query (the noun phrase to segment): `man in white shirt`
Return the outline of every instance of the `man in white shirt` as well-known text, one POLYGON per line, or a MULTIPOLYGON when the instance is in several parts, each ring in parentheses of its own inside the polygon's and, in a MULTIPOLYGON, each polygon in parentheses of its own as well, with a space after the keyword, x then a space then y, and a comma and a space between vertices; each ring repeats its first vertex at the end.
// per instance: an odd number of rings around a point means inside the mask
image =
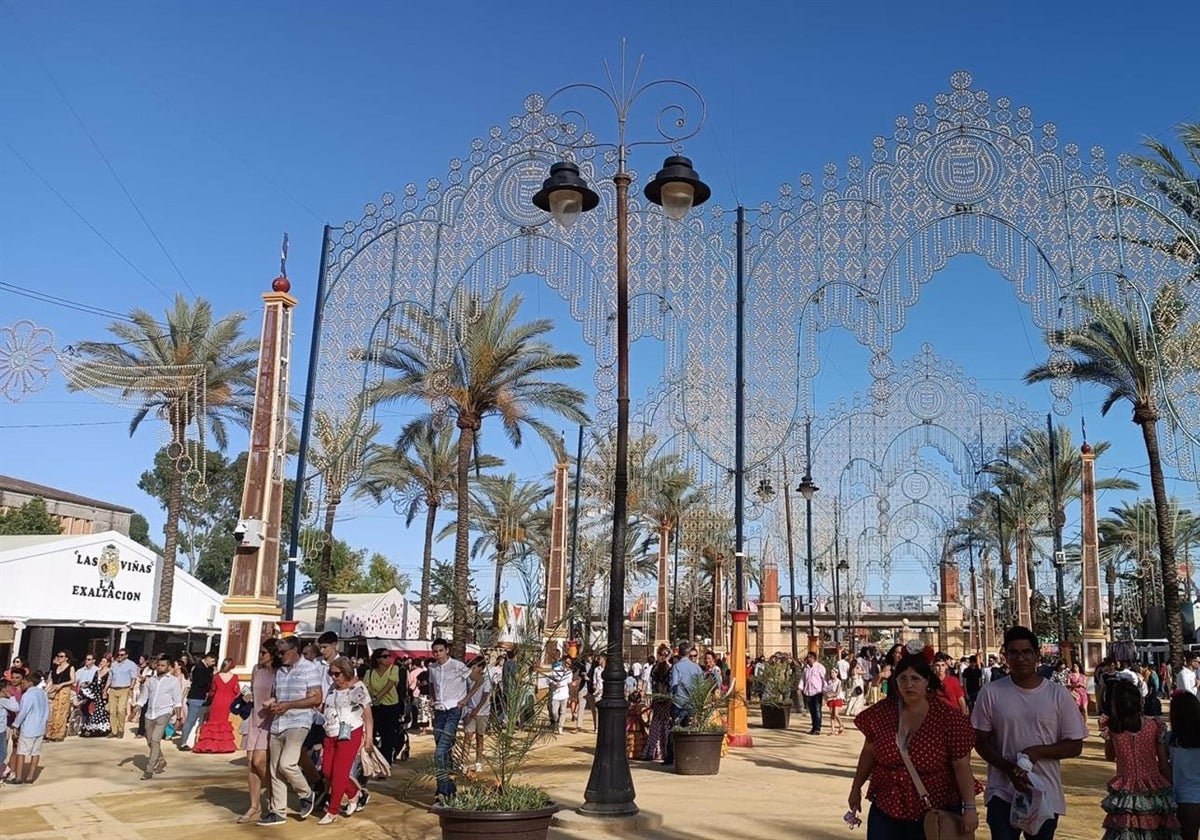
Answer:
POLYGON ((286 823, 287 792, 289 785, 299 798, 301 820, 307 818, 315 808, 315 793, 300 768, 300 755, 312 725, 314 710, 322 704, 325 672, 323 667, 304 658, 300 651, 301 640, 294 635, 278 639, 277 648, 282 664, 275 674, 273 697, 267 706, 272 715, 269 748, 269 770, 271 782, 270 811, 257 822, 258 826, 273 826, 286 823))
POLYGON ((482 753, 490 718, 492 684, 488 671, 486 659, 481 655, 471 661, 471 685, 463 712, 462 720, 464 733, 468 737, 475 735, 475 762, 474 769, 478 774, 482 769, 482 753))
POLYGON ((164 655, 157 658, 155 665, 155 675, 147 679, 136 704, 129 709, 128 720, 133 721, 137 708, 142 708, 145 722, 145 735, 149 748, 149 759, 142 779, 149 779, 165 770, 167 764, 162 755, 161 744, 167 725, 173 722, 177 724, 183 719, 182 712, 183 702, 180 680, 170 672, 171 659, 164 655))
POLYGON ((1185 691, 1195 695, 1198 693, 1198 680, 1196 671, 1197 661, 1197 657, 1195 653, 1189 652, 1184 655, 1184 665, 1178 673, 1175 682, 1175 686, 1178 691, 1185 691))
POLYGON ((570 693, 570 685, 574 676, 570 659, 566 658, 555 662, 551 669, 549 676, 549 724, 559 735, 563 733, 564 722, 570 693))
POLYGON ((1144 701, 1148 693, 1148 688, 1145 681, 1134 666, 1137 663, 1128 662, 1124 662, 1122 668, 1118 670, 1116 675, 1118 679, 1122 679, 1131 682, 1138 688, 1140 695, 1144 701))
POLYGON ((976 731, 976 751, 989 765, 985 799, 992 840, 1019 840, 1021 832, 1010 824, 1012 803, 1018 792, 1030 791, 1030 774, 1017 765, 1018 754, 1024 754, 1032 762, 1038 785, 1046 796, 1055 814, 1037 833, 1036 840, 1053 840, 1059 816, 1066 811, 1060 761, 1080 755, 1088 730, 1071 694, 1056 684, 1038 675, 1039 646, 1036 635, 1027 628, 1015 625, 1005 633, 1003 650, 1010 669, 1008 679, 994 679, 981 689, 970 720, 976 731))
POLYGON ((76 669, 75 691, 78 693, 82 686, 90 684, 99 670, 96 664, 93 655, 89 654, 85 656, 83 665, 76 669))
POLYGON ((442 804, 456 793, 456 785, 451 776, 453 748, 459 722, 466 704, 472 678, 470 669, 462 662, 450 656, 448 642, 441 638, 432 641, 432 650, 435 661, 428 669, 434 708, 435 763, 437 783, 437 801, 442 804))

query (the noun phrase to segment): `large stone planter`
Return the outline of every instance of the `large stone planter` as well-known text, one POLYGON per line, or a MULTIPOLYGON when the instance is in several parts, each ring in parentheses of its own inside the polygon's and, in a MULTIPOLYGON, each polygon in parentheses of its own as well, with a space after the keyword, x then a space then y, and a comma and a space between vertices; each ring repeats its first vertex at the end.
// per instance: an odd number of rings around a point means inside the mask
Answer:
POLYGON ((715 775, 719 773, 721 753, 721 747, 726 737, 725 732, 690 732, 672 731, 671 736, 674 740, 674 764, 676 775, 715 775))
POLYGON ((517 812, 498 812, 468 811, 440 808, 434 808, 432 812, 438 815, 443 840, 477 840, 482 837, 488 840, 546 840, 552 817, 559 809, 559 805, 552 805, 538 810, 517 812))
POLYGON ((762 724, 763 728, 770 729, 787 729, 790 723, 791 705, 763 705, 761 708, 762 724))

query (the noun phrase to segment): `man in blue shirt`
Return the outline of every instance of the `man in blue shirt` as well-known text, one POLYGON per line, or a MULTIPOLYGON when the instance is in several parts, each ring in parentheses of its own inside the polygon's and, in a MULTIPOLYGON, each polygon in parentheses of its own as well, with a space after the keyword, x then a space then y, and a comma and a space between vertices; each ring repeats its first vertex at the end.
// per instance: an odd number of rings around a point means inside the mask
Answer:
POLYGON ((45 690, 41 685, 44 675, 40 672, 34 671, 25 674, 22 679, 22 693, 19 709, 13 725, 18 732, 17 747, 12 767, 16 777, 12 784, 32 784, 35 780, 40 760, 40 754, 49 714, 49 703, 45 690))
MULTIPOLYGON (((703 678, 703 672, 698 664, 689 658, 691 643, 685 640, 677 645, 678 658, 670 670, 670 690, 672 698, 672 727, 689 725, 692 712, 687 700, 688 692, 694 680, 703 678)), ((663 765, 672 765, 674 761, 674 752, 673 737, 669 737, 663 765)))
POLYGON ((108 690, 108 710, 113 730, 112 737, 124 738, 127 726, 128 703, 131 687, 139 676, 140 670, 137 664, 130 659, 124 647, 117 651, 115 660, 110 668, 108 690))

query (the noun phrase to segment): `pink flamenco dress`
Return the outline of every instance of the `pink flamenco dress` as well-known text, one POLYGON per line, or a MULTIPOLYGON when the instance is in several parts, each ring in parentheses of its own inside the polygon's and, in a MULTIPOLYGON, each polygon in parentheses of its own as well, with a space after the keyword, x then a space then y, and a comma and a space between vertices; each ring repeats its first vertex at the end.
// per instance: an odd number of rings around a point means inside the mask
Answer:
POLYGON ((1102 733, 1112 740, 1118 772, 1108 783, 1108 794, 1100 804, 1105 812, 1103 840, 1180 840, 1180 823, 1177 816, 1171 781, 1160 773, 1157 761, 1157 744, 1164 734, 1162 724, 1156 718, 1144 717, 1141 729, 1136 732, 1108 733, 1106 726, 1102 726, 1102 733))
POLYGON ((197 753, 232 753, 238 751, 230 718, 230 708, 234 700, 240 696, 239 680, 235 675, 229 674, 229 680, 223 680, 221 674, 214 676, 212 700, 208 719, 202 726, 193 751, 197 753))

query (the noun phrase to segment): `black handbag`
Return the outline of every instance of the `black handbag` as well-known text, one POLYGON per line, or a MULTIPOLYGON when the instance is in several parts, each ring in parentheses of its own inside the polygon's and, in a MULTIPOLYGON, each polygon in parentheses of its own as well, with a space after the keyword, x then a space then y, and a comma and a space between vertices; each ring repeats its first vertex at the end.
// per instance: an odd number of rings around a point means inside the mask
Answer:
POLYGON ((249 718, 253 709, 253 703, 247 700, 240 695, 231 702, 229 712, 237 715, 244 720, 249 718))

